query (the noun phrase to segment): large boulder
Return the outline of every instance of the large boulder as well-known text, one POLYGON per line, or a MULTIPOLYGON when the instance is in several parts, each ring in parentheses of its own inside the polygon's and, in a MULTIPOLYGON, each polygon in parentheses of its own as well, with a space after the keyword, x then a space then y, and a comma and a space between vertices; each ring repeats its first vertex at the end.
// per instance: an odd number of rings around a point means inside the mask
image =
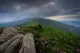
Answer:
MULTIPOLYGON (((24 35, 23 34, 19 34, 17 35, 11 39, 7 41, 1 45, 0 45, 0 53, 3 53, 4 52, 4 53, 14 53, 16 51, 20 50, 18 49, 20 47, 21 44, 20 43, 23 38, 24 35), (20 44, 20 45, 19 44, 20 44), (18 46, 18 47, 17 46, 18 46), (17 48, 17 49, 16 48, 17 48), (15 49, 16 49, 16 50, 15 49), (5 52, 4 51, 5 51, 5 52)), ((18 52, 17 52, 18 53, 18 52)))
POLYGON ((18 30, 13 27, 6 27, 8 28, 4 28, 2 34, 0 36, 0 45, 8 40, 12 38, 18 34, 18 30))
POLYGON ((18 53, 20 48, 21 44, 20 44, 24 35, 20 34, 17 35, 17 36, 10 40, 12 40, 12 41, 8 43, 11 43, 7 48, 5 52, 3 53, 18 53))
POLYGON ((28 33, 24 35, 24 34, 19 33, 20 28, 10 27, 6 27, 8 28, 4 28, 1 35, 0 36, 0 53, 36 53, 35 47, 33 34, 32 33, 28 33))
POLYGON ((36 53, 34 41, 33 34, 31 33, 26 34, 23 38, 23 41, 22 46, 19 52, 20 53, 36 53))

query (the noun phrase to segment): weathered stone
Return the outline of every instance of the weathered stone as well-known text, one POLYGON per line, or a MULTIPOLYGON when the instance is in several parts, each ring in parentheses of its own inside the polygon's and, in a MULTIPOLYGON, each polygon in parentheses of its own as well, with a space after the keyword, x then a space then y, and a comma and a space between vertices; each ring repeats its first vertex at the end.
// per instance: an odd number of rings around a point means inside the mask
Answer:
POLYGON ((23 43, 21 48, 19 52, 20 53, 36 53, 35 48, 34 41, 33 34, 30 33, 26 34, 23 38, 23 43))
POLYGON ((24 35, 21 33, 19 33, 20 28, 15 27, 17 28, 13 27, 6 27, 8 28, 4 28, 2 34, 0 36, 0 53, 36 53, 35 49, 34 38, 32 33, 28 33, 25 35, 24 35))
POLYGON ((12 38, 18 34, 18 29, 17 31, 14 27, 10 27, 8 28, 4 28, 4 29, 1 35, 0 36, 0 43, 2 43, 12 38))
POLYGON ((20 41, 23 38, 24 35, 21 34, 19 34, 1 45, 0 45, 0 53, 1 53, 5 51, 5 53, 7 53, 7 52, 11 52, 12 49, 15 50, 14 48, 15 48, 15 46, 19 44, 20 41), (11 49, 11 48, 13 48, 11 49), (6 51, 5 50, 6 50, 6 51), (10 50, 10 51, 9 50, 10 50))

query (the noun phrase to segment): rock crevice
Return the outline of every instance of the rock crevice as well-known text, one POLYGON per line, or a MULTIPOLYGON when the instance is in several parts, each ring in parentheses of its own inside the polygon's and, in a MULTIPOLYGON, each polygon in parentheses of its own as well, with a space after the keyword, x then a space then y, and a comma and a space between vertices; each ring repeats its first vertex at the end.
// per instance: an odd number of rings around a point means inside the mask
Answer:
POLYGON ((8 27, 10 28, 4 28, 2 34, 0 36, 0 53, 36 53, 35 47, 34 38, 32 33, 28 33, 24 35, 19 33, 17 32, 19 32, 16 28, 12 27, 8 27))

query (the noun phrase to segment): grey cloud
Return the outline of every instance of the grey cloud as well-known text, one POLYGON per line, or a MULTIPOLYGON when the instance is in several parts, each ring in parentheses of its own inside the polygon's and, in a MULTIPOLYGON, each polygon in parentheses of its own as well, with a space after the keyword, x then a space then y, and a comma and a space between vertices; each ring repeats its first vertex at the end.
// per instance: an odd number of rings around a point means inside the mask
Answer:
POLYGON ((17 5, 21 5, 23 9, 27 8, 36 7, 40 7, 40 6, 49 2, 54 1, 55 0, 0 0, 0 11, 1 13, 4 12, 2 13, 11 12, 13 11, 14 13, 15 9, 14 6, 17 5))
POLYGON ((14 12, 19 10, 19 6, 21 6, 20 11, 21 11, 33 8, 38 8, 40 12, 38 13, 41 14, 45 15, 43 14, 48 15, 52 15, 50 14, 54 15, 62 13, 64 14, 63 10, 64 12, 65 10, 65 14, 67 10, 68 11, 70 9, 79 8, 80 7, 79 3, 80 5, 80 1, 78 0, 0 0, 0 13, 6 13, 11 12, 9 13, 14 12), (54 5, 49 5, 51 3, 49 2, 53 2, 57 4, 54 5), (41 6, 45 6, 44 5, 48 5, 50 6, 43 7, 41 6), (48 3, 49 3, 49 4, 48 4, 48 3))
POLYGON ((38 6, 42 5, 51 1, 55 1, 53 0, 0 0, 0 6, 4 6, 12 3, 14 4, 18 3, 16 4, 26 4, 32 6, 38 6))

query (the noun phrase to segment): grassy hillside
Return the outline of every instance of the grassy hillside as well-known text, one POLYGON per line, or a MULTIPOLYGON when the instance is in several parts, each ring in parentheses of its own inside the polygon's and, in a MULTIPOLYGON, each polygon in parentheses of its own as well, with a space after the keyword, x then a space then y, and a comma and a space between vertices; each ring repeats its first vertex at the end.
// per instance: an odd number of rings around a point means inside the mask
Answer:
POLYGON ((36 49, 37 53, 62 53, 60 52, 67 53, 79 53, 80 51, 80 36, 76 36, 71 33, 68 33, 58 29, 47 27, 43 27, 39 24, 35 23, 37 24, 33 25, 35 24, 31 25, 27 25, 29 26, 24 25, 20 26, 21 28, 21 32, 23 33, 32 32, 34 34, 35 42, 36 49))
POLYGON ((80 28, 69 25, 58 22, 53 20, 43 19, 37 19, 33 20, 24 24, 24 25, 28 25, 32 24, 30 25, 34 24, 38 24, 38 23, 43 26, 54 28, 62 30, 66 32, 71 32, 76 35, 80 35, 80 28))

